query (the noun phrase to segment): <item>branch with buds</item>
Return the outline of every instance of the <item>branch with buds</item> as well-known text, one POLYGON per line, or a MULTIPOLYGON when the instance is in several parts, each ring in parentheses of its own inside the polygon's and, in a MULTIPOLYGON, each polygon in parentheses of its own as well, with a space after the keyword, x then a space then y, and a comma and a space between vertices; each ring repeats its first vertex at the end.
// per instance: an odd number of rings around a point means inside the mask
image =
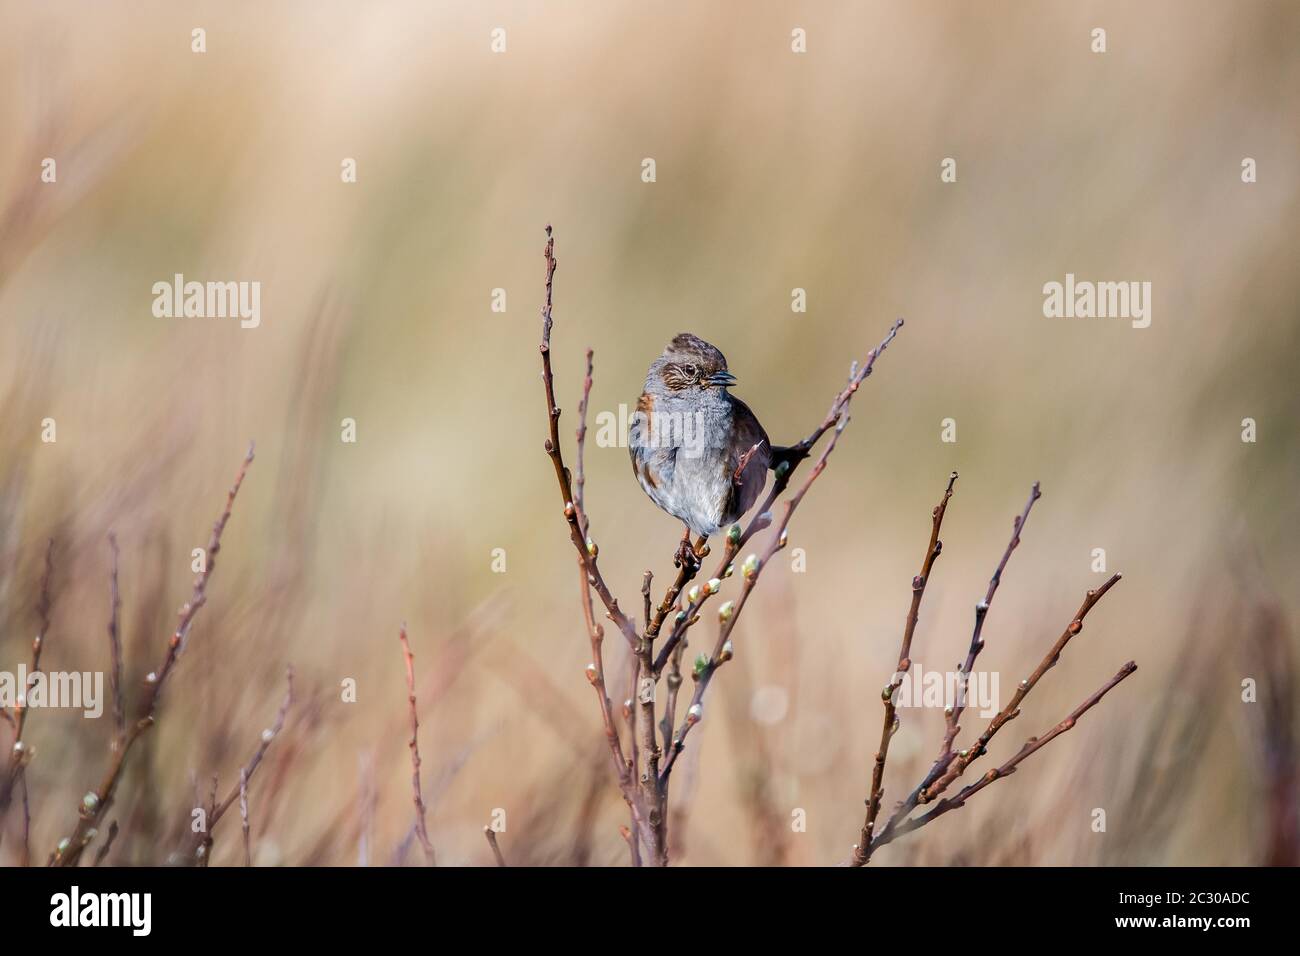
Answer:
POLYGON ((210 860, 215 826, 237 800, 240 804, 246 865, 252 866, 247 799, 248 785, 264 758, 271 744, 281 733, 294 699, 293 686, 293 668, 289 666, 286 670, 286 694, 272 726, 262 732, 257 748, 248 762, 240 769, 239 781, 219 804, 216 800, 216 780, 214 776, 211 805, 204 830, 196 836, 186 861, 206 866, 210 860))
POLYGON ((911 648, 924 592, 935 563, 942 550, 940 529, 958 475, 952 472, 940 503, 932 511, 932 530, 920 573, 913 578, 911 604, 905 623, 897 668, 889 684, 883 688, 884 717, 880 745, 875 757, 865 821, 849 862, 853 866, 864 866, 878 848, 928 824, 950 810, 963 806, 967 800, 995 781, 1013 773, 1021 762, 1070 728, 1107 693, 1138 668, 1130 660, 1110 680, 1059 723, 1040 737, 1031 737, 1015 755, 951 797, 939 799, 987 749, 990 742, 1002 727, 1019 715, 1023 701, 1050 668, 1054 667, 1067 644, 1082 631, 1084 617, 1122 577, 1117 573, 1099 588, 1088 591, 1081 606, 1031 675, 1020 682, 1010 702, 998 712, 971 746, 954 752, 954 743, 961 729, 959 723, 964 707, 964 687, 985 644, 982 633, 991 604, 1033 505, 1042 494, 1036 482, 1022 511, 1013 521, 1013 531, 982 600, 976 605, 974 626, 968 652, 958 677, 958 697, 945 712, 945 730, 937 759, 923 779, 896 808, 880 832, 875 829, 883 795, 883 781, 890 741, 899 726, 894 698, 910 667, 911 648), (918 805, 934 805, 917 818, 909 816, 918 805))
MULTIPOLYGON (((215 566, 223 532, 231 516, 233 505, 255 453, 251 443, 227 497, 225 508, 213 526, 208 543, 204 568, 195 578, 191 599, 178 611, 178 623, 169 640, 161 666, 146 677, 146 687, 138 718, 129 728, 115 732, 110 748, 110 762, 100 784, 83 796, 77 822, 70 836, 64 838, 50 856, 50 865, 75 866, 84 850, 95 837, 102 819, 112 802, 128 755, 136 741, 153 726, 162 690, 177 663, 196 616, 207 600, 207 587, 215 566)), ((110 627, 110 640, 115 655, 119 652, 116 617, 116 570, 112 582, 114 607, 110 627)), ((114 672, 119 669, 115 659, 114 672)))
MULTIPOLYGON (((668 860, 668 801, 671 772, 689 732, 702 719, 704 696, 715 672, 734 655, 731 635, 766 562, 788 542, 787 528, 797 507, 823 469, 848 421, 851 399, 904 323, 900 318, 862 363, 853 362, 846 385, 835 397, 824 420, 798 445, 773 451, 778 463, 772 488, 744 529, 735 524, 726 534, 722 558, 713 577, 688 591, 684 608, 680 596, 698 570, 684 561, 654 611, 649 570, 643 579, 644 632, 623 611, 599 569, 599 552, 585 508, 583 464, 587 408, 592 382, 592 352, 588 350, 576 438, 576 479, 565 465, 559 435, 560 408, 556 403, 551 358, 554 277, 557 265, 551 226, 546 226, 545 284, 540 351, 549 431, 544 448, 553 466, 580 572, 580 601, 593 654, 586 676, 597 693, 600 712, 619 787, 630 812, 632 827, 624 831, 633 864, 665 865, 668 860), (673 731, 681 675, 680 664, 690 628, 698 621, 702 606, 732 575, 737 554, 754 536, 773 528, 763 552, 745 558, 740 594, 719 607, 719 631, 712 656, 697 659, 694 671, 696 687, 682 724, 673 731), (602 650, 604 628, 595 620, 593 592, 629 648, 635 663, 633 691, 625 715, 631 727, 629 748, 625 750, 608 696, 602 650), (773 508, 788 486, 793 473, 827 431, 834 431, 804 484, 783 504, 782 516, 774 529, 773 508), (662 715, 657 713, 657 687, 667 668, 668 695, 662 715), (654 647, 670 614, 675 613, 672 632, 659 648, 654 647)), ((695 542, 695 554, 703 559, 710 552, 703 536, 695 542)))

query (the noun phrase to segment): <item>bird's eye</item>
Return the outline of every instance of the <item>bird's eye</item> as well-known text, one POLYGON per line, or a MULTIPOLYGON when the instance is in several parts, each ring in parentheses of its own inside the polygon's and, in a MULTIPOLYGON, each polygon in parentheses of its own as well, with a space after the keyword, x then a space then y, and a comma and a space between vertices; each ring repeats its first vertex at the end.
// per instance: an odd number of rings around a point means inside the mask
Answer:
POLYGON ((691 364, 684 364, 682 367, 683 372, 687 377, 694 378, 697 373, 697 369, 695 365, 691 364))

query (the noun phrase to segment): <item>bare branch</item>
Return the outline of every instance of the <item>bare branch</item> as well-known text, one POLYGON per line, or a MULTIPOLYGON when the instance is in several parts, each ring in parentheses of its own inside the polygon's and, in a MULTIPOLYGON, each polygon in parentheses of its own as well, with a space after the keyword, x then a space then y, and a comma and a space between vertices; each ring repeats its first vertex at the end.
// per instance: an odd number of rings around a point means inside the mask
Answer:
POLYGON ((855 849, 855 859, 865 864, 883 794, 883 777, 890 743, 898 725, 894 697, 910 667, 910 649, 919 617, 920 606, 935 562, 942 551, 942 543, 939 537, 942 523, 958 474, 954 470, 950 475, 946 489, 940 503, 932 510, 932 530, 919 574, 913 578, 911 604, 906 620, 897 664, 894 675, 882 693, 884 708, 884 718, 879 748, 875 756, 871 792, 867 802, 868 809, 862 829, 859 843, 855 849))
POLYGON ((413 655, 410 648, 404 623, 399 632, 399 637, 404 653, 411 728, 411 735, 409 743, 412 763, 412 779, 413 801, 416 813, 415 820, 415 832, 424 852, 428 865, 432 866, 436 865, 435 853, 427 832, 426 819, 426 810, 422 795, 420 774, 421 762, 418 746, 418 724, 413 655))
POLYGON ((216 826, 238 799, 241 803, 241 814, 246 812, 246 789, 264 758, 271 744, 282 731, 289 711, 294 701, 293 669, 290 665, 286 670, 286 693, 272 726, 262 732, 258 746, 249 760, 241 769, 239 781, 219 804, 216 800, 217 778, 213 778, 211 809, 208 815, 206 832, 201 835, 194 848, 193 856, 205 865, 210 857, 210 851, 216 826))
POLYGON ((254 456, 254 447, 251 443, 227 497, 225 508, 214 524, 209 540, 204 570, 196 577, 191 598, 179 611, 178 624, 169 641, 162 666, 146 677, 146 689, 139 717, 129 729, 111 755, 110 764, 99 786, 83 798, 78 821, 71 836, 62 841, 51 857, 52 865, 71 866, 76 864, 82 852, 96 834, 98 825, 113 799, 126 758, 136 740, 153 725, 161 692, 176 663, 199 609, 206 603, 208 582, 214 569, 223 531, 231 516, 233 504, 254 456))
POLYGON ((107 856, 110 851, 119 831, 118 822, 115 820, 110 823, 109 831, 106 839, 96 852, 93 862, 93 866, 99 866, 107 856))
MULTIPOLYGON (((1013 532, 991 579, 984 598, 976 605, 974 625, 967 655, 959 674, 959 684, 973 672, 975 662, 984 646, 982 632, 988 611, 1012 552, 1019 546, 1021 532, 1034 504, 1041 495, 1039 483, 1035 481, 1021 514, 1013 519, 1013 532)), ((924 779, 896 808, 882 833, 887 832, 906 818, 921 800, 922 794, 945 773, 955 757, 952 747, 960 728, 959 722, 964 703, 959 694, 959 698, 945 714, 946 728, 938 756, 924 779)))
POLYGON ((589 582, 605 607, 609 617, 616 625, 630 646, 634 648, 638 640, 636 628, 621 610, 601 575, 597 561, 598 547, 581 529, 586 526, 586 517, 580 510, 581 502, 575 500, 570 473, 563 460, 559 436, 558 423, 561 411, 555 401, 553 375, 550 356, 550 336, 553 323, 552 314, 553 279, 557 264, 554 254, 554 242, 550 225, 546 226, 547 240, 544 252, 546 262, 545 303, 542 309, 542 336, 539 348, 543 367, 542 376, 545 392, 549 425, 549 436, 544 443, 545 450, 552 462, 563 501, 563 511, 569 526, 571 539, 583 564, 589 582))
POLYGON ((114 747, 120 746, 125 736, 125 716, 122 686, 122 648, 119 625, 121 602, 119 587, 119 550, 116 535, 110 532, 108 538, 112 554, 112 562, 110 578, 110 617, 108 627, 111 666, 110 671, 110 683, 113 702, 113 713, 115 733, 114 747))
MULTIPOLYGON (((13 718, 6 716, 14 729, 14 738, 5 770, 0 779, 0 816, 6 811, 11 802, 14 787, 19 783, 31 754, 23 739, 28 713, 27 699, 40 668, 40 661, 49 629, 52 601, 50 588, 53 569, 53 537, 47 540, 44 562, 44 568, 39 586, 36 609, 38 618, 38 631, 32 643, 32 661, 25 684, 15 705, 13 718)), ((26 788, 23 784, 23 793, 26 801, 26 788)))
POLYGON ((1094 706, 1115 686, 1137 670, 1136 662, 1129 661, 1115 675, 1081 704, 1067 717, 1042 736, 1029 738, 1019 751, 1001 766, 986 773, 976 782, 965 787, 955 796, 942 800, 926 813, 880 834, 872 845, 873 850, 901 836, 921 828, 948 811, 963 806, 967 800, 996 780, 1010 776, 1021 762, 1060 735, 1073 728, 1082 715, 1094 706))
POLYGON ((1030 676, 1020 682, 1011 700, 990 722, 975 744, 957 754, 947 771, 923 791, 918 801, 923 804, 931 802, 965 771, 966 767, 984 753, 993 736, 1008 722, 1018 716, 1021 703, 1046 672, 1056 664, 1067 643, 1082 630, 1084 619, 1092 608, 1123 577, 1116 572, 1100 588, 1088 591, 1082 604, 1059 638, 1030 676))
POLYGON ((880 833, 873 832, 883 792, 882 779, 889 740, 894 730, 893 697, 910 665, 910 647, 922 597, 933 563, 942 549, 938 538, 941 520, 956 477, 953 473, 943 500, 934 510, 930 544, 922 574, 914 578, 912 606, 908 616, 898 668, 892 681, 881 693, 886 705, 886 720, 875 768, 867 818, 848 865, 861 866, 867 863, 876 849, 922 826, 951 809, 964 805, 965 800, 992 781, 1013 771, 1017 763, 1074 725, 1076 720, 1137 667, 1130 661, 1110 682, 1043 738, 1032 738, 1012 760, 961 791, 956 797, 943 800, 922 816, 910 819, 910 812, 919 804, 932 804, 977 759, 986 752, 989 742, 1004 725, 1019 715, 1022 702, 1047 671, 1055 665, 1068 642, 1082 630, 1084 617, 1122 577, 1116 573, 1098 589, 1089 590, 1078 611, 1031 675, 1020 682, 1010 702, 990 722, 974 745, 954 754, 952 746, 960 728, 957 723, 964 703, 965 684, 984 645, 980 635, 988 610, 1012 551, 1018 546, 1020 533, 1040 490, 1036 482, 1021 514, 1015 519, 1012 537, 1004 552, 983 599, 976 608, 976 622, 968 653, 959 675, 958 698, 948 710, 940 755, 919 785, 897 807, 880 833))
POLYGON ((245 863, 248 868, 252 866, 248 797, 247 792, 248 774, 246 768, 241 768, 240 774, 239 799, 241 817, 245 863))
POLYGON ((496 862, 499 867, 506 867, 507 865, 499 846, 496 833, 491 826, 484 826, 483 830, 496 862))

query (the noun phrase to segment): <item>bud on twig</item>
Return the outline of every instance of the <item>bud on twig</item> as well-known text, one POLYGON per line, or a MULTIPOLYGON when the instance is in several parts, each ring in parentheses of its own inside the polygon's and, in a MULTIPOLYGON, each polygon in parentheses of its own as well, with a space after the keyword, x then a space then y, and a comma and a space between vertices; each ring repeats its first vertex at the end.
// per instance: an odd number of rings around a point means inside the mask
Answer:
POLYGON ((702 653, 697 656, 694 664, 693 673, 693 677, 697 680, 708 670, 710 663, 708 656, 702 653))

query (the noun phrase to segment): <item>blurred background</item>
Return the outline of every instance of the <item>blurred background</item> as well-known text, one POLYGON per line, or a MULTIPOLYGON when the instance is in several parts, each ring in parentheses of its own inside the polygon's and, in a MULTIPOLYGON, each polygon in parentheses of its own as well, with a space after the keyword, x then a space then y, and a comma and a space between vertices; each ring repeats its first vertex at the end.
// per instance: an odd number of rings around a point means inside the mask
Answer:
MULTIPOLYGON (((949 670, 966 651, 972 616, 1033 480, 1044 488, 990 612, 981 662, 1010 694, 1099 581, 1092 549, 1124 575, 986 758, 989 767, 1062 718, 1130 658, 1140 669, 1069 733, 969 806, 882 850, 874 864, 1246 864, 1300 861, 1296 630, 1300 605, 1297 213, 1300 196, 1300 9, 1286 3, 391 3, 381 5, 0 2, 0 669, 29 662, 47 541, 54 540, 46 670, 108 670, 109 531, 119 539, 129 713, 191 589, 191 549, 203 546, 250 439, 258 446, 187 649, 107 817, 121 826, 107 863, 163 862, 180 847, 215 775, 228 790, 280 707, 286 663, 297 669, 297 699, 251 790, 253 859, 260 864, 416 864, 400 623, 407 622, 415 657, 430 834, 442 864, 490 864, 481 828, 504 809, 503 851, 511 863, 625 865, 625 809, 611 775, 592 693, 571 548, 547 456, 538 351, 545 223, 557 230, 554 353, 563 437, 571 440, 586 346, 596 350, 591 418, 636 402, 646 367, 674 333, 689 329, 723 348, 745 398, 779 444, 811 432, 847 373, 900 315, 908 322, 854 402, 854 419, 755 594, 673 779, 672 856, 682 864, 835 864, 856 840, 910 589, 949 470, 961 472, 911 657, 924 670, 949 670), (1152 321, 1044 318, 1042 286, 1065 278, 1152 282, 1152 321), (153 282, 260 281, 262 322, 153 317, 153 282), (1107 30, 1107 53, 1091 53, 1093 27, 1107 30), (1241 182, 1242 158, 1257 161, 1258 183, 1241 182), (939 181, 943 158, 957 160, 957 182, 939 181), (356 420, 357 442, 340 441, 342 418, 356 420), (57 183, 40 181, 44 158, 57 160, 57 183)), ((624 449, 587 442, 587 503, 605 574, 626 609, 637 609, 642 571, 666 585, 679 528, 636 487, 624 449)), ((27 729, 31 856, 43 863, 108 765, 111 721, 33 710, 27 729)), ((904 710, 885 779, 885 807, 903 797, 938 752, 942 714, 904 710)), ((235 814, 215 830, 214 863, 243 862, 235 814)), ((19 860, 21 807, 4 819, 0 863, 19 860)), ((621 645, 605 644, 615 704, 626 694, 621 645)), ((692 644, 712 646, 711 612, 692 644)))

